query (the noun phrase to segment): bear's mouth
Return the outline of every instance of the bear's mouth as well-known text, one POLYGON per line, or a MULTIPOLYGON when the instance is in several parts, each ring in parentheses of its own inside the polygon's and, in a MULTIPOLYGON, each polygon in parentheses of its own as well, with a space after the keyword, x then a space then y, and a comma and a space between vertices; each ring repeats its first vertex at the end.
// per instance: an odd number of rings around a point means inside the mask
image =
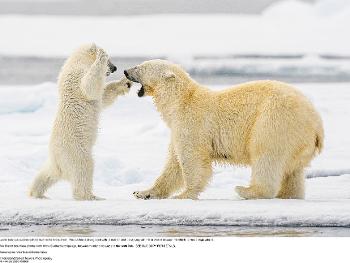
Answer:
POLYGON ((138 92, 138 94, 137 92, 138 97, 143 97, 145 93, 145 91, 144 86, 141 86, 141 87, 138 92))
POLYGON ((133 82, 138 83, 140 83, 140 81, 139 81, 132 76, 131 76, 126 72, 128 71, 124 71, 124 76, 125 74, 126 78, 133 82))

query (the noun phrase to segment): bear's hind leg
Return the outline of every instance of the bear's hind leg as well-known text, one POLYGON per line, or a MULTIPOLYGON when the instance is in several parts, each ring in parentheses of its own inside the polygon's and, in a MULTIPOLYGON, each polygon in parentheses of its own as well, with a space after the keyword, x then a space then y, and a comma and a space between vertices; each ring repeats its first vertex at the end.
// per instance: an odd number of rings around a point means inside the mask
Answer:
POLYGON ((240 196, 245 199, 270 199, 275 197, 280 187, 283 174, 283 160, 273 155, 266 154, 261 157, 253 164, 252 169, 252 173, 251 182, 249 187, 237 186, 235 189, 240 196))
POLYGON ((71 181, 73 189, 73 196, 75 200, 105 200, 98 197, 93 194, 93 163, 92 157, 84 157, 80 160, 78 160, 73 164, 71 177, 71 181))
POLYGON ((283 179, 282 182, 280 190, 276 197, 278 198, 285 199, 304 199, 305 194, 304 183, 305 185, 305 180, 303 172, 303 169, 297 169, 292 172, 288 173, 285 174, 283 179))
POLYGON ((48 188, 50 187, 57 182, 59 177, 57 169, 56 172, 52 167, 48 166, 43 168, 42 169, 34 180, 29 192, 29 196, 35 198, 46 198, 44 195, 48 188))

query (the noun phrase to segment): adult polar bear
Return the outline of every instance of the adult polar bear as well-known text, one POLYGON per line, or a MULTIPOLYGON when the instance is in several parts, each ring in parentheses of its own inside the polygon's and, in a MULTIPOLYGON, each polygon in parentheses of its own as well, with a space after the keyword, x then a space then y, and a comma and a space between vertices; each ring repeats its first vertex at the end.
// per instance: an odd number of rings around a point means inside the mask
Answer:
POLYGON ((123 72, 127 78, 142 85, 138 93, 140 97, 147 95, 153 96, 154 103, 171 131, 171 139, 167 163, 162 173, 151 189, 133 193, 138 198, 166 198, 183 188, 183 192, 175 197, 181 199, 196 199, 201 191, 205 188, 212 174, 212 162, 226 163, 242 165, 251 165, 252 169, 250 187, 237 186, 236 190, 241 197, 247 199, 270 198, 304 198, 304 182, 303 169, 307 166, 314 156, 322 150, 324 136, 321 118, 312 105, 302 94, 287 84, 276 81, 258 81, 245 83, 222 91, 212 91, 200 85, 190 78, 188 74, 178 66, 162 60, 151 60, 123 72))
POLYGON ((129 91, 131 82, 125 78, 117 82, 112 82, 106 85, 106 76, 115 71, 116 67, 110 62, 108 56, 105 51, 93 44, 88 44, 80 47, 68 58, 61 70, 58 81, 59 89, 59 105, 51 136, 49 147, 49 156, 47 161, 35 179, 30 190, 30 196, 37 198, 43 198, 45 193, 48 188, 61 179, 69 180, 72 184, 73 188, 73 197, 77 200, 92 200, 101 199, 94 195, 92 190, 93 176, 93 167, 92 148, 96 140, 99 114, 102 108, 111 105, 118 95, 122 95, 129 91))

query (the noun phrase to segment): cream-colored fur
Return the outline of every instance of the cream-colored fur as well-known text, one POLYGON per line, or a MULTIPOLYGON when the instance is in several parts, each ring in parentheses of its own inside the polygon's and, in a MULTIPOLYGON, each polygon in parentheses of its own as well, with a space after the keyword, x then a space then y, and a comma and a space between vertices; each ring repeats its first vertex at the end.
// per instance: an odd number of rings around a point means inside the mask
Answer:
POLYGON ((244 83, 222 91, 213 91, 193 81, 186 72, 178 66, 162 60, 152 60, 125 71, 125 75, 131 80, 143 84, 138 96, 151 95, 158 110, 171 131, 168 159, 163 172, 151 189, 133 193, 138 198, 166 198, 179 191, 184 190, 174 198, 196 199, 206 186, 212 175, 212 162, 251 166, 252 172, 250 187, 237 186, 236 190, 241 197, 246 199, 269 198, 304 198, 304 181, 303 170, 322 149, 324 137, 321 118, 307 98, 288 84, 276 81, 267 80, 244 83))
POLYGON ((39 198, 43 198, 47 189, 59 180, 63 179, 71 182, 73 190, 73 197, 77 200, 93 200, 100 199, 93 194, 93 171, 94 167, 92 153, 92 148, 96 140, 99 115, 102 108, 111 105, 115 100, 118 95, 122 95, 128 92, 131 82, 125 78, 117 82, 105 83, 106 79, 106 75, 109 71, 108 65, 110 64, 108 57, 104 50, 92 44, 82 46, 73 53, 67 60, 61 70, 58 81, 59 89, 59 102, 58 109, 54 123, 49 146, 49 155, 45 164, 35 179, 32 185, 29 193, 31 197, 39 198))

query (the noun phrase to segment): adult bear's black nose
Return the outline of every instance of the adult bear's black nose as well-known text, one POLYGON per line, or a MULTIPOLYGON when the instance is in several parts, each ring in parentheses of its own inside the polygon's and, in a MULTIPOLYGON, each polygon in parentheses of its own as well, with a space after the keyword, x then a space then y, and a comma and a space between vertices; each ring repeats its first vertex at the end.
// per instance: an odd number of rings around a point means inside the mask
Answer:
POLYGON ((127 70, 124 70, 124 74, 127 78, 129 76, 127 70))
POLYGON ((117 69, 116 65, 115 67, 114 65, 111 70, 112 73, 116 71, 117 69))

